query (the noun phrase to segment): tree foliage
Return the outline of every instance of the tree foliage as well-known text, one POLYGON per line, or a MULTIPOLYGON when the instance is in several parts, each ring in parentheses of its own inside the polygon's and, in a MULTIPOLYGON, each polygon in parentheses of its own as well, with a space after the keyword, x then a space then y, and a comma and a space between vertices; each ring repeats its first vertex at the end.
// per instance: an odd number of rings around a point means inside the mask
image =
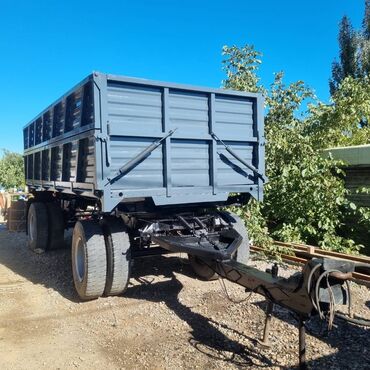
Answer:
POLYGON ((338 40, 340 52, 339 61, 334 61, 332 65, 332 76, 329 82, 330 91, 332 95, 335 94, 343 80, 347 77, 357 78, 369 75, 370 71, 370 0, 365 0, 365 12, 362 24, 362 29, 358 31, 354 30, 350 20, 347 16, 344 16, 340 22, 338 40))
POLYGON ((259 84, 260 79, 256 73, 261 63, 261 58, 262 54, 254 49, 253 45, 247 45, 240 48, 234 45, 230 47, 226 46, 223 47, 222 54, 225 58, 223 64, 227 77, 223 82, 225 88, 230 88, 238 90, 253 92, 260 92, 264 89, 259 84))
POLYGON ((6 189, 11 189, 15 187, 17 188, 24 187, 24 164, 22 155, 7 150, 3 150, 3 155, 0 159, 0 185, 6 189))
POLYGON ((361 71, 363 75, 370 74, 370 0, 366 0, 365 5, 365 13, 362 25, 362 36, 360 39, 360 59, 361 71))
POLYGON ((316 105, 311 105, 310 110, 310 114, 306 121, 305 133, 311 137, 312 144, 317 148, 326 148, 340 146, 370 144, 370 76, 365 76, 357 79, 348 76, 340 85, 338 89, 331 98, 332 102, 328 105, 320 103, 316 105))
POLYGON ((341 21, 340 26, 338 40, 339 44, 340 52, 339 62, 334 61, 332 67, 332 78, 330 81, 330 90, 333 95, 343 79, 348 76, 357 77, 358 73, 358 62, 356 53, 358 46, 358 41, 356 33, 348 17, 344 16, 341 21))
MULTIPOLYGON (((225 57, 224 66, 228 78, 224 83, 225 87, 244 90, 254 84, 252 91, 264 91, 266 100, 265 134, 267 139, 266 150, 266 171, 269 181, 265 186, 265 201, 260 204, 253 202, 249 205, 238 210, 239 215, 243 216, 246 221, 254 243, 272 248, 271 237, 284 241, 298 241, 319 245, 326 248, 344 251, 356 251, 359 247, 348 237, 343 237, 342 230, 343 221, 348 213, 358 213, 362 221, 366 222, 363 214, 346 198, 347 192, 345 188, 340 163, 330 158, 323 158, 320 151, 324 144, 320 137, 321 125, 329 127, 333 126, 336 133, 332 142, 339 140, 341 133, 350 127, 354 130, 354 123, 360 114, 368 117, 368 103, 366 96, 365 81, 358 86, 357 82, 349 80, 341 85, 335 98, 335 104, 329 107, 323 104, 311 105, 309 112, 305 115, 300 114, 307 100, 315 99, 313 92, 301 81, 284 84, 284 73, 276 73, 274 83, 267 89, 259 86, 258 69, 254 67, 260 64, 253 61, 253 56, 262 56, 247 45, 237 51, 235 46, 223 49, 225 57), (353 102, 347 94, 359 91, 355 100, 356 106, 353 112, 353 102), (337 117, 346 116, 342 126, 338 127, 337 117), (357 110, 357 106, 363 107, 361 114, 357 110), (248 68, 249 63, 254 69, 248 68)), ((360 142, 360 134, 356 135, 360 142)))

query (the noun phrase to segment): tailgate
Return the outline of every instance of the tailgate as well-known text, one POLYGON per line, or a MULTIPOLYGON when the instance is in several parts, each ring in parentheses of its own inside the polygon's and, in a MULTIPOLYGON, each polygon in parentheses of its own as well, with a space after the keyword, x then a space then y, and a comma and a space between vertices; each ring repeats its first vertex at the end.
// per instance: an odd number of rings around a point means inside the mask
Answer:
POLYGON ((241 93, 224 90, 205 89, 107 76, 106 100, 103 112, 109 123, 108 132, 109 136, 108 145, 109 166, 104 171, 109 181, 106 185, 112 198, 152 197, 156 205, 225 201, 231 192, 249 192, 256 197, 262 198, 262 181, 250 168, 256 168, 263 176, 264 170, 263 133, 263 108, 262 97, 258 94, 241 93), (120 168, 128 164, 123 173, 119 173, 120 168), (226 149, 225 145, 230 149, 234 156, 226 149), (213 132, 220 140, 214 139, 213 132))

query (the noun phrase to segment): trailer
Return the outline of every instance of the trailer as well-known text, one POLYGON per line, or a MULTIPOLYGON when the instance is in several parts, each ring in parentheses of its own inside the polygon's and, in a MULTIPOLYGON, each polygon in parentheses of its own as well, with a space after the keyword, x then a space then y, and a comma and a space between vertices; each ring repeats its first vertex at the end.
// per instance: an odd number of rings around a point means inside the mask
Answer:
POLYGON ((263 98, 261 94, 212 89, 109 75, 95 72, 43 111, 24 128, 24 159, 26 183, 33 195, 28 212, 29 246, 36 251, 58 248, 63 244, 63 234, 66 227, 73 226, 72 259, 74 282, 81 299, 91 299, 104 295, 121 294, 126 288, 130 273, 130 263, 133 258, 168 252, 162 247, 153 246, 160 236, 168 238, 182 236, 178 240, 185 247, 195 271, 204 278, 212 278, 215 274, 197 258, 195 250, 202 251, 210 257, 234 258, 246 264, 249 253, 249 243, 246 229, 239 217, 218 207, 234 204, 246 204, 251 197, 261 200, 263 195, 264 169, 263 98), (241 237, 235 242, 228 229, 236 230, 241 237), (215 249, 213 245, 221 239, 222 248, 215 249))
POLYGON ((126 290, 130 278, 131 264, 134 259, 168 253, 181 252, 188 254, 190 263, 197 275, 206 280, 223 277, 265 296, 271 303, 266 322, 266 338, 273 302, 294 311, 300 317, 301 363, 304 364, 304 321, 315 313, 322 315, 333 315, 333 301, 345 303, 349 300, 344 284, 356 267, 351 263, 333 262, 323 259, 310 261, 301 273, 289 279, 279 279, 275 266, 270 272, 262 272, 246 266, 249 256, 249 242, 247 229, 242 219, 225 207, 233 205, 246 205, 251 198, 262 201, 265 178, 263 99, 262 94, 191 86, 118 76, 94 72, 46 109, 24 127, 24 159, 26 183, 32 195, 28 202, 27 211, 28 244, 33 251, 40 252, 63 247, 65 228, 73 227, 72 248, 72 270, 75 289, 82 300, 121 294, 126 290))

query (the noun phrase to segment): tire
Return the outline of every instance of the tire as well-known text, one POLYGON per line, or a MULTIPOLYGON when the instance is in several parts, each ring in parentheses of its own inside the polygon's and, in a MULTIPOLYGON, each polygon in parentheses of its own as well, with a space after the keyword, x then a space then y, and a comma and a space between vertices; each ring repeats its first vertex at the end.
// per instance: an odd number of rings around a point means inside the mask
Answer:
POLYGON ((27 220, 28 242, 30 249, 36 253, 42 253, 46 250, 48 241, 48 225, 49 221, 48 216, 47 209, 44 203, 38 202, 33 202, 30 206, 28 211, 27 220))
POLYGON ((49 225, 48 240, 47 250, 52 250, 59 249, 64 247, 64 219, 62 210, 60 206, 56 203, 46 203, 46 205, 48 216, 49 225))
POLYGON ((208 281, 215 280, 218 278, 218 274, 213 271, 208 265, 199 258, 195 256, 191 255, 187 255, 191 266, 196 275, 202 279, 203 280, 208 281))
POLYGON ((79 297, 83 300, 89 300, 97 298, 103 295, 105 287, 107 271, 107 262, 106 251, 103 233, 101 227, 96 221, 77 221, 73 230, 72 245, 72 268, 74 284, 79 297))
POLYGON ((238 249, 233 257, 237 260, 235 261, 245 264, 249 261, 250 249, 248 233, 245 225, 243 220, 238 216, 234 213, 229 211, 221 211, 220 214, 223 219, 227 222, 241 235, 243 239, 238 249))
POLYGON ((126 290, 129 282, 131 270, 131 252, 129 235, 127 229, 122 220, 110 217, 103 220, 102 224, 105 240, 107 259, 107 270, 106 283, 104 293, 105 296, 120 295, 126 290))

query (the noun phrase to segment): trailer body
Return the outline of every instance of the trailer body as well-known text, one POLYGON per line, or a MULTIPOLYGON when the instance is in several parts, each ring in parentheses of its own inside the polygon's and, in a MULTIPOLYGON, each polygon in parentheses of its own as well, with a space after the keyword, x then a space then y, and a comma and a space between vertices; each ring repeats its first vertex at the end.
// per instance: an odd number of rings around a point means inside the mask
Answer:
POLYGON ((262 344, 268 344, 268 333, 274 303, 287 308, 297 315, 299 320, 299 357, 301 368, 305 368, 305 321, 313 314, 329 318, 329 327, 333 322, 336 304, 349 305, 349 317, 340 313, 340 317, 356 324, 365 322, 352 317, 348 280, 357 267, 351 262, 321 258, 309 261, 301 272, 286 279, 279 277, 276 263, 269 271, 263 272, 245 265, 249 257, 249 238, 244 220, 221 206, 236 202, 244 204, 252 197, 261 200, 263 195, 264 167, 263 101, 261 94, 203 88, 93 73, 31 121, 24 129, 25 169, 26 181, 32 195, 27 204, 27 226, 29 247, 37 253, 65 246, 64 229, 73 225, 71 256, 73 281, 77 292, 82 300, 121 294, 126 290, 130 278, 131 260, 167 253, 188 254, 190 264, 197 275, 208 281, 218 275, 266 297, 268 301, 264 334, 262 344))
POLYGON ((216 272, 202 260, 235 260, 245 264, 249 257, 249 241, 246 226, 239 216, 219 207, 232 204, 246 204, 251 197, 261 200, 263 195, 264 167, 263 101, 261 94, 197 87, 110 75, 94 72, 50 106, 24 127, 24 153, 26 182, 33 196, 28 202, 27 215, 28 243, 31 249, 37 252, 64 246, 64 228, 74 227, 72 242, 72 267, 74 284, 81 299, 91 299, 106 295, 120 295, 127 287, 132 259, 174 252, 173 248, 187 253, 196 275, 211 280, 216 272))
POLYGON ((94 72, 44 111, 23 128, 26 185, 33 191, 46 191, 71 196, 98 199, 102 212, 110 212, 122 202, 133 203, 149 200, 157 207, 187 205, 224 204, 232 193, 247 194, 261 200, 263 195, 264 158, 263 97, 257 94, 219 89, 212 89, 110 75, 94 72), (140 154, 153 144, 159 142, 158 146, 141 159, 140 154), (119 169, 130 161, 135 163, 124 173, 120 173, 119 169), (231 149, 236 156, 230 155, 225 146, 231 149))

